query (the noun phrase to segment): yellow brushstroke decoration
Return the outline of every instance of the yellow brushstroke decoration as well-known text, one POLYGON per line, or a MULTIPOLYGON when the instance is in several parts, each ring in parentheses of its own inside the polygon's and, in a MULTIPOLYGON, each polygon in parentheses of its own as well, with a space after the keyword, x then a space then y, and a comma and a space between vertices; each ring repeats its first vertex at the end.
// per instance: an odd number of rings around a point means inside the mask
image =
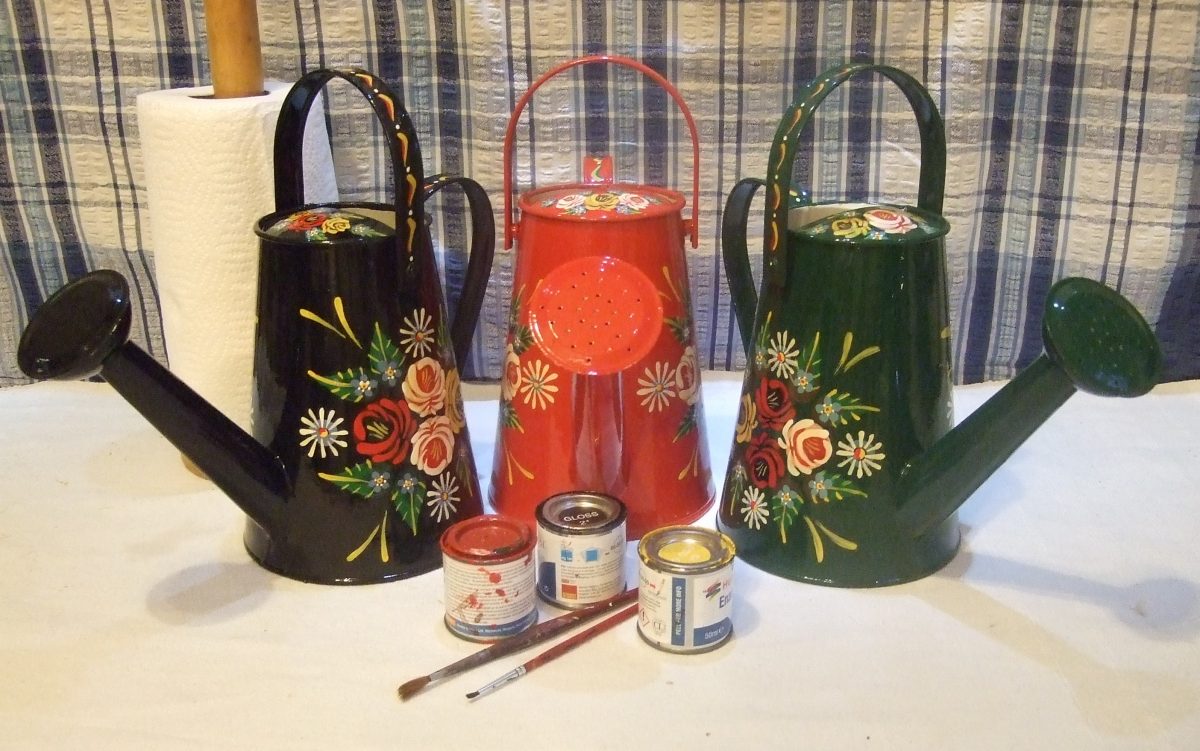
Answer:
POLYGON ((341 296, 335 296, 333 300, 334 309, 343 328, 347 336, 362 350, 362 345, 354 334, 348 322, 346 317, 341 296))
POLYGON ((300 308, 299 315, 303 318, 310 320, 323 326, 342 338, 346 338, 344 334, 331 324, 316 314, 306 309, 300 308))
POLYGON ((806 514, 804 519, 809 529, 814 547, 815 558, 818 563, 822 563, 824 558, 824 544, 814 523, 806 514))
POLYGON ((383 524, 376 526, 365 541, 356 549, 346 556, 346 562, 352 562, 358 558, 366 549, 374 539, 379 532, 383 524))

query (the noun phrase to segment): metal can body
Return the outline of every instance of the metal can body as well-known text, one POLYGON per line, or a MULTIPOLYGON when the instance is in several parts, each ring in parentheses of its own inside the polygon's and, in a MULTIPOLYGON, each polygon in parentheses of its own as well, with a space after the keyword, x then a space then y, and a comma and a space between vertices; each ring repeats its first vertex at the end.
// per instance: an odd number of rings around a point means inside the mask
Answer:
POLYGON ((627 509, 620 501, 612 497, 593 493, 563 493, 545 500, 536 508, 538 563, 537 591, 540 597, 554 605, 565 608, 578 608, 610 598, 625 589, 624 563, 627 509))
POLYGON ((680 653, 698 653, 717 648, 732 636, 732 579, 735 548, 729 537, 715 530, 686 526, 671 526, 655 530, 645 536, 639 545, 639 607, 638 632, 645 641, 660 649, 680 653))
POLYGON ((528 526, 517 520, 497 516, 485 515, 464 520, 447 529, 441 539, 445 593, 445 623, 451 632, 465 639, 484 642, 498 640, 521 632, 537 622, 534 553, 535 536, 528 526))

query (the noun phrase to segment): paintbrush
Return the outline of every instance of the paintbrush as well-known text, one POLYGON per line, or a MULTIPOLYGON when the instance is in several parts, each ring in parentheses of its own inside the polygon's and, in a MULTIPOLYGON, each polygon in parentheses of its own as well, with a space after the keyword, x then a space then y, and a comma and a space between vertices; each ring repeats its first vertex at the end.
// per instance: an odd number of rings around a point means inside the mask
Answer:
POLYGON ((547 640, 580 623, 636 599, 638 590, 633 588, 613 597, 565 614, 532 627, 523 632, 498 642, 427 675, 412 679, 399 686, 398 693, 401 700, 407 700, 432 683, 453 676, 547 640))
POLYGON ((574 635, 553 646, 521 665, 475 691, 466 694, 467 699, 475 699, 492 692, 518 679, 527 673, 559 657, 597 635, 612 628, 637 613, 639 605, 635 604, 589 628, 574 635))

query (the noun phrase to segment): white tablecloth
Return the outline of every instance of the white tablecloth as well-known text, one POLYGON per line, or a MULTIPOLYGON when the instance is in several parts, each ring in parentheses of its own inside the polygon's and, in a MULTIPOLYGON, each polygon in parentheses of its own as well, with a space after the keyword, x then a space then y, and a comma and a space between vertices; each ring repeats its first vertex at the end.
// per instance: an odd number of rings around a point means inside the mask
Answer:
MULTIPOLYGON (((1075 395, 963 507, 964 548, 944 571, 913 584, 875 590, 840 590, 794 583, 737 563, 733 641, 712 653, 688 656, 663 653, 641 642, 631 621, 492 695, 470 704, 463 696, 534 653, 496 662, 399 703, 395 686, 477 650, 444 629, 441 572, 365 588, 305 585, 260 570, 241 548, 241 513, 212 486, 184 469, 175 450, 105 384, 42 384, 0 390, 0 748, 412 748, 416 749, 855 748, 1021 749, 1200 748, 1200 381, 1166 385, 1135 401, 1075 395)), ((718 488, 728 454, 741 379, 733 374, 706 373, 704 386, 712 460, 718 488)), ((497 407, 494 388, 472 386, 467 411, 482 479, 489 477, 497 407)), ((966 415, 997 388, 987 385, 956 389, 957 415, 966 415)))

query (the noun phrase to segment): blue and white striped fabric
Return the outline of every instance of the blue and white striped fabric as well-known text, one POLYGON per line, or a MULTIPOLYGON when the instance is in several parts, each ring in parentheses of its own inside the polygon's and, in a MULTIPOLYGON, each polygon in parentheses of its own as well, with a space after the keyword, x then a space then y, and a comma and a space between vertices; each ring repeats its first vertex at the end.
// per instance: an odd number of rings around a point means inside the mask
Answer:
MULTIPOLYGON (((581 54, 607 52, 640 58, 676 84, 697 119, 701 141, 700 249, 688 251, 702 365, 724 369, 743 365, 718 253, 723 197, 739 177, 765 176, 767 151, 779 118, 800 87, 827 67, 850 60, 870 60, 900 67, 927 83, 946 120, 949 147, 946 201, 956 381, 969 382, 1008 377, 1040 352, 1040 305, 1051 282, 1063 275, 1087 275, 1120 289, 1147 315, 1164 346, 1168 379, 1200 377, 1200 143, 1200 5, 1190 0, 1157 1, 725 2, 490 0, 463 2, 299 0, 258 3, 267 77, 289 82, 308 69, 356 64, 374 71, 403 93, 429 165, 478 179, 490 193, 500 222, 502 134, 517 97, 547 68, 581 54)), ((208 77, 202 1, 6 0, 0 6, 0 232, 0 385, 25 382, 15 365, 16 341, 31 312, 55 289, 92 268, 115 268, 129 277, 140 305, 133 336, 154 355, 164 357, 134 102, 141 92, 202 84, 208 77)), ((686 188, 692 167, 683 124, 666 94, 631 71, 586 65, 538 91, 517 148, 519 187, 572 181, 584 153, 613 153, 619 178, 686 188)), ((920 146, 904 98, 876 79, 854 80, 825 102, 802 149, 795 180, 821 199, 913 200, 920 146)), ((351 96, 330 96, 330 122, 341 193, 346 198, 383 197, 389 179, 376 126, 351 96)), ((499 376, 513 254, 500 252, 467 373, 490 378, 499 376)), ((460 248, 467 234, 459 197, 446 197, 434 233, 445 248, 460 248)), ((459 252, 444 257, 451 279, 463 273, 459 252)), ((750 247, 761 230, 757 205, 750 247)))

